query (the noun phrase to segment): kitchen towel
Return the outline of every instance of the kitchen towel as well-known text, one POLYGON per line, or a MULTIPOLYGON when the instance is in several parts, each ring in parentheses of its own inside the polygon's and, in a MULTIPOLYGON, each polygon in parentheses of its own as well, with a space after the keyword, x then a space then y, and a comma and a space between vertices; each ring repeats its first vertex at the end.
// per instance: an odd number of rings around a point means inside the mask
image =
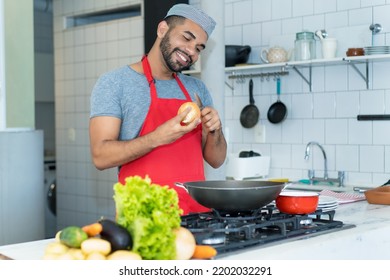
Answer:
POLYGON ((341 204, 350 203, 352 202, 361 201, 366 199, 364 194, 344 193, 335 192, 330 190, 323 190, 319 193, 322 195, 328 196, 336 198, 340 205, 341 204))

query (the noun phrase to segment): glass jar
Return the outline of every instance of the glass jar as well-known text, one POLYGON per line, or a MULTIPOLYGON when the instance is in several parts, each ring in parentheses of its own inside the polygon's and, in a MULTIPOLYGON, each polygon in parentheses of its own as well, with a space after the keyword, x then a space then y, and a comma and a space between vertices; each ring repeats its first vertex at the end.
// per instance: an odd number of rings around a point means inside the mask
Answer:
POLYGON ((298 32, 300 33, 296 33, 295 48, 295 59, 296 61, 307 60, 315 59, 316 55, 316 47, 315 43, 314 34, 313 32, 298 32))

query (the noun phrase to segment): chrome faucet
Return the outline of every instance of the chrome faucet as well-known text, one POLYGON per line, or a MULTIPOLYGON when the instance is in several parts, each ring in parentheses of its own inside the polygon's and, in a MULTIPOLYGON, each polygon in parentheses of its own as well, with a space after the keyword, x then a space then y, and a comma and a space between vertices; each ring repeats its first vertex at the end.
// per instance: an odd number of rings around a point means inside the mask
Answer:
MULTIPOLYGON (((310 155, 310 147, 313 145, 315 145, 319 147, 322 152, 324 159, 324 179, 326 180, 328 179, 327 162, 327 158, 326 153, 322 146, 317 142, 311 141, 306 145, 305 156, 305 160, 308 160, 310 155)), ((314 178, 314 170, 310 171, 309 172, 314 178)))
POLYGON ((311 183, 315 181, 333 182, 337 182, 341 188, 342 185, 343 187, 344 182, 345 172, 343 171, 338 171, 338 178, 336 179, 332 179, 328 177, 328 173, 327 158, 326 153, 324 149, 319 143, 314 141, 310 141, 306 146, 304 160, 308 160, 310 156, 311 146, 317 146, 322 152, 324 160, 324 176, 323 178, 319 178, 315 177, 314 169, 308 170, 308 176, 311 183))

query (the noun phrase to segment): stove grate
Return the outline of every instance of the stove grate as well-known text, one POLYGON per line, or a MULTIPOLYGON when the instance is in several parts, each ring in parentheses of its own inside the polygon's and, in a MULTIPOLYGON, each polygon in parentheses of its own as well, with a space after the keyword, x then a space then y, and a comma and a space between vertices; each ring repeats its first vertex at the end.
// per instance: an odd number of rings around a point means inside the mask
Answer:
POLYGON ((316 234, 329 232, 335 229, 339 229, 343 227, 343 222, 334 220, 335 210, 327 212, 323 212, 319 210, 309 215, 292 215, 281 213, 273 206, 268 206, 259 210, 246 212, 228 213, 214 210, 206 213, 194 213, 182 217, 181 225, 187 228, 193 233, 198 244, 208 244, 213 246, 217 250, 219 255, 260 245, 263 245, 282 240, 288 240, 297 237, 304 237, 316 234))

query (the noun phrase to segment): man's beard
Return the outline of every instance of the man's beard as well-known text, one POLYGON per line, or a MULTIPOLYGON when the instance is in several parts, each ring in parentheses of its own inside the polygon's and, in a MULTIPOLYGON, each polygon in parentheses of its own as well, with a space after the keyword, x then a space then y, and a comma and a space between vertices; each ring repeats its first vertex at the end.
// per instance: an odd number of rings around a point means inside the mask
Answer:
POLYGON ((175 72, 180 72, 184 70, 187 70, 193 63, 192 59, 184 52, 179 49, 180 48, 174 48, 171 52, 171 45, 169 39, 169 33, 167 33, 161 41, 160 45, 160 49, 162 53, 163 58, 166 64, 170 71, 175 72), (174 61, 173 56, 176 51, 178 51, 182 53, 185 53, 190 60, 188 65, 184 66, 178 62, 174 61))

